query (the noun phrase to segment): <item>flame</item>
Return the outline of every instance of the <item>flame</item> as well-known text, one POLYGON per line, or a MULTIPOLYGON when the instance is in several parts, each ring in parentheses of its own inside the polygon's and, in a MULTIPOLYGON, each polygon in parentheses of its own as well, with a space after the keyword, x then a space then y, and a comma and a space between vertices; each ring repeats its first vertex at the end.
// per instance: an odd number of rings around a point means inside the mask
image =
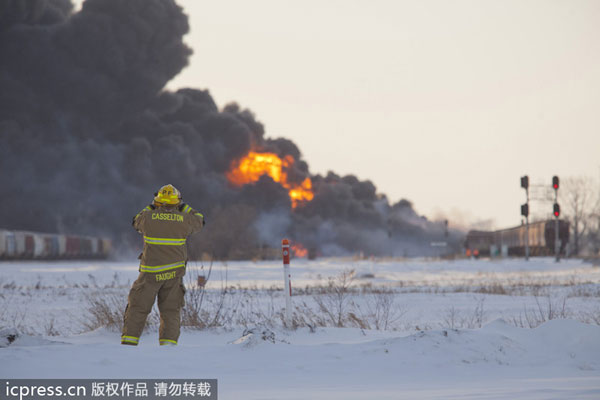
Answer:
POLYGON ((292 252, 293 251, 294 252, 294 256, 300 258, 307 257, 308 253, 308 251, 302 244, 298 243, 295 243, 291 245, 292 252))
POLYGON ((311 201, 314 197, 312 190, 312 182, 308 176, 301 184, 289 182, 286 170, 293 166, 295 160, 291 155, 287 155, 283 159, 273 153, 262 153, 250 151, 246 156, 234 162, 230 170, 226 175, 229 181, 235 185, 239 186, 258 181, 262 175, 267 175, 287 189, 292 203, 292 208, 295 208, 300 202, 307 201, 311 201))

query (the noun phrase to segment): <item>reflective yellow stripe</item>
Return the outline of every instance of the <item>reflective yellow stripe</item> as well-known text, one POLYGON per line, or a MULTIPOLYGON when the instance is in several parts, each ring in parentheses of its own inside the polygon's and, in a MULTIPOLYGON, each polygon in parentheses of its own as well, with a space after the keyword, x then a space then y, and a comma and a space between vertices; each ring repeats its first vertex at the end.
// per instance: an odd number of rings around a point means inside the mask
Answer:
POLYGON ((175 246, 185 245, 186 241, 185 237, 184 239, 177 238, 179 239, 171 238, 156 238, 144 236, 144 241, 149 244, 164 245, 177 245, 175 246))
POLYGON ((182 211, 186 213, 189 213, 191 211, 191 207, 188 205, 186 205, 183 209, 182 211))
POLYGON ((137 343, 139 342, 139 338, 137 337, 127 336, 123 336, 122 335, 121 340, 126 342, 137 343))
POLYGON ((177 242, 181 241, 185 242, 187 240, 184 238, 160 238, 150 237, 144 236, 145 239, 154 240, 164 241, 177 242))
POLYGON ((155 266, 152 266, 140 265, 140 271, 145 272, 160 272, 178 268, 183 267, 185 267, 185 262, 181 261, 183 262, 179 262, 171 264, 155 266))
POLYGON ((159 339, 159 343, 162 345, 168 343, 178 344, 177 343, 177 341, 166 339, 159 339))
POLYGON ((199 213, 195 213, 196 216, 199 216, 203 218, 203 214, 199 213))

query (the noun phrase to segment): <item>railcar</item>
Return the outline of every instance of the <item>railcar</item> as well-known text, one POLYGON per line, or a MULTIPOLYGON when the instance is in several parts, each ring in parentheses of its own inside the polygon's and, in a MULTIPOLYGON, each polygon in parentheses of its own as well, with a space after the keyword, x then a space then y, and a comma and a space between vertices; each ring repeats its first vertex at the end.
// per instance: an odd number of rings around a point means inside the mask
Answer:
POLYGON ((43 234, 36 233, 32 233, 31 235, 33 239, 33 258, 46 258, 47 255, 45 243, 45 238, 43 234))
POLYGON ((67 236, 66 239, 66 252, 65 254, 66 258, 76 258, 80 253, 80 238, 76 236, 67 236))
POLYGON ((17 253, 16 238, 14 232, 8 231, 0 231, 0 240, 2 243, 2 250, 0 253, 0 257, 5 258, 15 258, 17 253))
POLYGON ((94 255, 92 251, 92 240, 89 238, 85 237, 81 237, 79 238, 80 246, 79 254, 84 257, 88 258, 93 256, 94 255))
POLYGON ((3 230, 0 230, 0 258, 4 257, 4 256, 7 252, 7 241, 6 239, 7 231, 3 230))
POLYGON ((0 229, 0 259, 79 259, 106 258, 110 255, 112 243, 110 239, 104 238, 44 233, 29 232, 25 231, 15 231, 0 229))
MULTIPOLYGON (((481 256, 488 256, 493 248, 499 251, 503 248, 507 249, 508 255, 513 256, 524 256, 526 251, 527 239, 529 237, 529 247, 531 256, 538 256, 553 255, 555 252, 556 220, 547 220, 531 223, 529 225, 529 231, 528 233, 526 225, 495 231, 469 231, 465 240, 465 248, 472 251, 477 250, 481 256)), ((562 220, 558 220, 558 232, 560 248, 559 250, 560 254, 564 254, 569 238, 569 222, 562 220)))
POLYGON ((59 257, 59 235, 48 235, 44 238, 45 242, 45 256, 48 258, 54 259, 59 257))
POLYGON ((26 258, 27 256, 26 245, 26 232, 15 231, 14 233, 15 241, 15 258, 26 258))
POLYGON ((102 256, 100 257, 106 258, 111 253, 112 249, 112 244, 111 240, 105 238, 101 238, 103 239, 100 239, 101 243, 101 248, 100 253, 102 256))

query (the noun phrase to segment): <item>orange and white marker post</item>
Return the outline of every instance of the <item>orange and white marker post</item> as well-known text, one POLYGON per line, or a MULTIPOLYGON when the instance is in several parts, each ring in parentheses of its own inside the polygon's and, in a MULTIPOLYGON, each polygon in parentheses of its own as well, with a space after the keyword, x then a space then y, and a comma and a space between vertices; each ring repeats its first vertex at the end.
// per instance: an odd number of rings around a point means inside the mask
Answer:
POLYGON ((283 239, 282 242, 283 266, 284 268, 284 293, 286 300, 286 324, 289 328, 291 325, 292 317, 292 307, 291 300, 292 290, 291 286, 290 263, 290 244, 288 239, 283 239))

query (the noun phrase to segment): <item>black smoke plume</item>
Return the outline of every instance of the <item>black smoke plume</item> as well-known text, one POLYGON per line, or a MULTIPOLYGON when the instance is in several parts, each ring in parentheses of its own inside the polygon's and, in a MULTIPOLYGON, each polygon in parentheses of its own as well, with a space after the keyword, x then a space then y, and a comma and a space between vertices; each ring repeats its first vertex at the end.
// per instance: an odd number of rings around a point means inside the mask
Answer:
POLYGON ((258 182, 240 187, 231 186, 225 175, 232 163, 252 149, 292 156, 296 161, 288 175, 298 184, 311 174, 298 149, 289 139, 266 139, 264 127, 250 111, 231 103, 220 110, 207 90, 183 89, 173 92, 164 90, 165 84, 186 66, 191 52, 182 39, 189 29, 186 14, 173 0, 87 0, 77 13, 69 0, 0 0, 0 185, 4 199, 0 214, 2 228, 110 236, 123 246, 140 241, 130 227, 131 217, 152 200, 152 193, 168 182, 181 189, 185 200, 206 215, 208 226, 194 241, 193 255, 208 253, 218 258, 245 258, 258 256, 260 249, 277 247, 282 235, 290 236, 315 252, 326 255, 356 253, 387 255, 413 255, 431 253, 430 241, 443 239, 443 228, 416 215, 410 203, 404 200, 392 206, 370 181, 361 181, 353 176, 312 176, 315 199, 292 210, 286 189, 265 175, 258 182))

